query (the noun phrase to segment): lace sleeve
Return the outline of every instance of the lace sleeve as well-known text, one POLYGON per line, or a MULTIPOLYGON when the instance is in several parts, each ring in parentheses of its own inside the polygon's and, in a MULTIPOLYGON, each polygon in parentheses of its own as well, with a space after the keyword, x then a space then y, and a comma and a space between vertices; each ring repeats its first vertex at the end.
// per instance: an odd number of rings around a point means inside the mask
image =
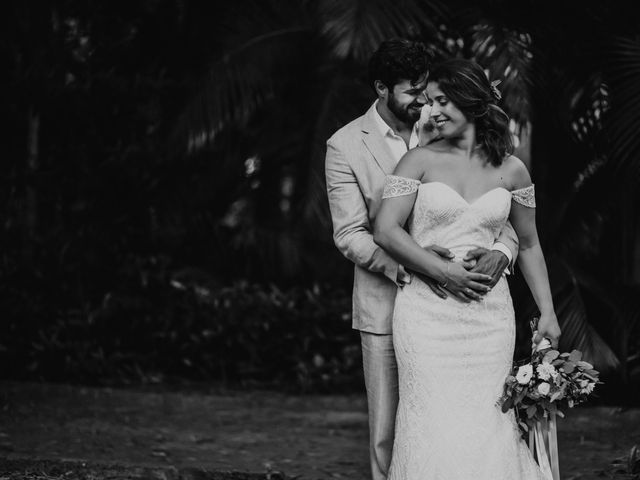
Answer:
POLYGON ((533 184, 529 186, 519 189, 512 191, 512 200, 526 207, 531 208, 536 208, 535 195, 535 189, 533 184))
POLYGON ((420 180, 393 175, 386 176, 383 190, 382 199, 403 196, 412 194, 416 192, 421 183, 420 180))

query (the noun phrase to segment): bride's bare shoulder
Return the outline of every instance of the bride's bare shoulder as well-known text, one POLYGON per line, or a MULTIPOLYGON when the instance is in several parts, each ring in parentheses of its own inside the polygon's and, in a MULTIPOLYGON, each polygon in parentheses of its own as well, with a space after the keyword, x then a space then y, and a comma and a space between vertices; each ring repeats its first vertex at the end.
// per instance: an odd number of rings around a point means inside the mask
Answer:
POLYGON ((395 174, 411 178, 421 179, 433 161, 434 153, 427 145, 422 147, 417 147, 410 150, 401 158, 395 170, 395 174))
POLYGON ((437 143, 432 143, 422 146, 417 147, 409 151, 407 155, 412 154, 413 161, 417 161, 426 164, 433 164, 442 160, 443 158, 443 153, 446 153, 450 150, 446 146, 436 142, 437 143))
POLYGON ((502 167, 505 179, 512 189, 522 188, 531 185, 532 181, 529 171, 525 163, 517 157, 513 155, 509 155, 503 162, 502 167))

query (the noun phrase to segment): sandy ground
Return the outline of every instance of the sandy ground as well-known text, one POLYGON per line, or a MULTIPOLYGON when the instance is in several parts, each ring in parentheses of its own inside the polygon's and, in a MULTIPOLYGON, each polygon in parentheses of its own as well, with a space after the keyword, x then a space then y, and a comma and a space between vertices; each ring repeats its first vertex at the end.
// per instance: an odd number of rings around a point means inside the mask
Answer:
MULTIPOLYGON (((215 471, 268 472, 279 471, 302 480, 335 479, 368 480, 368 439, 365 395, 341 396, 295 396, 263 391, 168 391, 164 389, 126 389, 92 388, 63 385, 9 382, 0 382, 0 460, 65 460, 130 468, 143 467, 177 471, 193 468, 215 471)), ((640 445, 640 409, 623 409, 612 407, 583 408, 574 409, 559 425, 560 462, 563 480, 614 478, 634 478, 626 475, 616 475, 612 462, 627 455, 634 444, 640 445)))

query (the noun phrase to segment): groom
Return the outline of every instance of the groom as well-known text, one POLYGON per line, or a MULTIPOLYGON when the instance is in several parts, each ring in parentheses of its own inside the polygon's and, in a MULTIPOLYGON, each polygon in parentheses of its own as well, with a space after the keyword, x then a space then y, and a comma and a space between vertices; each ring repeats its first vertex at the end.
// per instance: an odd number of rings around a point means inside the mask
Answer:
MULTIPOLYGON (((378 98, 365 114, 338 130, 327 142, 326 179, 336 247, 355 264, 353 295, 353 328, 360 331, 369 414, 371 468, 373 480, 386 480, 393 445, 395 417, 398 400, 398 380, 391 325, 396 289, 411 281, 411 274, 374 243, 371 228, 379 208, 385 176, 392 173, 399 160, 408 150, 417 146, 419 141, 418 121, 422 108, 426 103, 425 91, 428 73, 428 54, 424 44, 396 38, 382 43, 369 61, 369 80, 378 98)), ((517 238, 512 229, 504 230, 492 250, 478 249, 471 252, 465 260, 477 260, 473 270, 493 276, 492 286, 496 283, 517 252, 517 238)), ((438 296, 446 297, 448 293, 433 280, 421 277, 438 296)), ((450 252, 444 248, 430 245, 431 250, 446 258, 450 258, 450 252)), ((481 294, 474 292, 466 301, 478 300, 481 294)))

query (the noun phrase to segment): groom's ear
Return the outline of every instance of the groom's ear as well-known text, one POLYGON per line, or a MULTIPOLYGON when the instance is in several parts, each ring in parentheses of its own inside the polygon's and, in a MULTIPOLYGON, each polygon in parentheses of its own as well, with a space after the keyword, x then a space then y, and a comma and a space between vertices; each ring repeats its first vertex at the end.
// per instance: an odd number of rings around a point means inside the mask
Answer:
POLYGON ((387 87, 383 82, 379 80, 375 80, 374 83, 374 87, 377 94, 379 98, 387 98, 389 91, 387 87))

